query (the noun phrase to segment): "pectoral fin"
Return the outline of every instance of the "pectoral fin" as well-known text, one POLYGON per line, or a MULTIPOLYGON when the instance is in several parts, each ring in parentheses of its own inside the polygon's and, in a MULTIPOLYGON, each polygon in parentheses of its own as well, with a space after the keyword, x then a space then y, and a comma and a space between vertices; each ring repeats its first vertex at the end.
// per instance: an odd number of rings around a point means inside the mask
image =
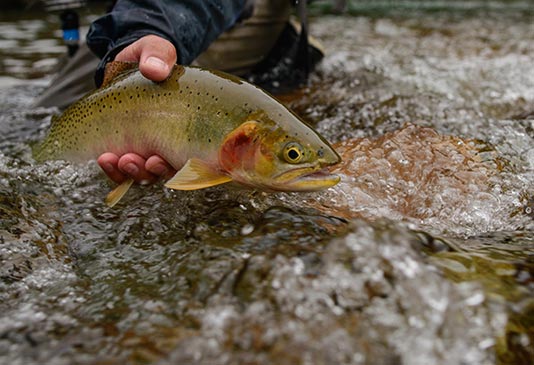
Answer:
POLYGON ((124 196, 131 186, 133 184, 134 180, 130 178, 122 183, 113 190, 108 194, 105 200, 105 202, 110 208, 117 204, 123 196, 124 196))
POLYGON ((200 159, 193 158, 188 160, 181 170, 176 173, 174 177, 169 180, 165 185, 166 187, 177 190, 195 190, 209 187, 229 182, 233 179, 215 171, 210 166, 200 159))

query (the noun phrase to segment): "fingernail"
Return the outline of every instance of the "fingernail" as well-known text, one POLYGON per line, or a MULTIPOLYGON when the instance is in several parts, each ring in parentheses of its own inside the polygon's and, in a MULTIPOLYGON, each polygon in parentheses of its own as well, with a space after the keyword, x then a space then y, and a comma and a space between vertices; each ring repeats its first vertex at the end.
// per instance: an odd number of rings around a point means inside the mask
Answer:
POLYGON ((152 173, 158 176, 162 176, 166 175, 168 171, 167 167, 161 164, 156 164, 158 165, 153 166, 151 170, 152 173))
POLYGON ((133 163, 128 163, 123 168, 126 173, 132 176, 134 176, 138 174, 139 172, 139 168, 133 163))
POLYGON ((159 68, 168 69, 168 65, 162 60, 156 57, 152 56, 146 59, 146 64, 148 64, 157 68, 159 68))
POLYGON ((107 163, 103 165, 102 166, 103 170, 108 173, 110 173, 114 172, 115 168, 114 167, 111 163, 107 163))

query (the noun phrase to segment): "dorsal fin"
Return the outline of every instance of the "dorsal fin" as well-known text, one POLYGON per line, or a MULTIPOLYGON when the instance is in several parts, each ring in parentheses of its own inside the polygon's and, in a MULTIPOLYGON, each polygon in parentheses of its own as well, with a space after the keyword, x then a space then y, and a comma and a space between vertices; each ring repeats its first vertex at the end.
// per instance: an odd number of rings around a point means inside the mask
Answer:
POLYGON ((113 61, 106 64, 103 82, 101 87, 105 87, 109 85, 112 81, 120 75, 138 69, 138 62, 113 61))

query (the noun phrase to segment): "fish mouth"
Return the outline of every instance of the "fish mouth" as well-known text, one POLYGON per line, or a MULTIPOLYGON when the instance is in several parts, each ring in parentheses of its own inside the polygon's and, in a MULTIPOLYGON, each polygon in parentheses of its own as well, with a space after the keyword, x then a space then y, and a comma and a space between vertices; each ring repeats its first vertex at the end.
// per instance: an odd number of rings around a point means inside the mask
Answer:
POLYGON ((301 167, 303 168, 292 169, 281 174, 276 177, 281 191, 313 191, 322 190, 336 185, 341 179, 339 176, 331 173, 328 168, 312 167, 301 167))

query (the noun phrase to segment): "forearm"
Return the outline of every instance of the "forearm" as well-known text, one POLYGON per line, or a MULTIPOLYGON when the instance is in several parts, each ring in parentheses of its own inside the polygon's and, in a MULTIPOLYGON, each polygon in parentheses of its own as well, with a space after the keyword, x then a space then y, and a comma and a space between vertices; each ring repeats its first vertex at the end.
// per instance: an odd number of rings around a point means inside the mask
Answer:
POLYGON ((168 40, 175 46, 178 54, 178 63, 189 64, 203 51, 223 32, 235 24, 242 12, 246 0, 183 0, 151 1, 119 0, 111 12, 100 18, 92 24, 87 37, 88 46, 102 59, 101 67, 111 60, 125 47, 143 36, 151 34, 159 36, 168 40))

